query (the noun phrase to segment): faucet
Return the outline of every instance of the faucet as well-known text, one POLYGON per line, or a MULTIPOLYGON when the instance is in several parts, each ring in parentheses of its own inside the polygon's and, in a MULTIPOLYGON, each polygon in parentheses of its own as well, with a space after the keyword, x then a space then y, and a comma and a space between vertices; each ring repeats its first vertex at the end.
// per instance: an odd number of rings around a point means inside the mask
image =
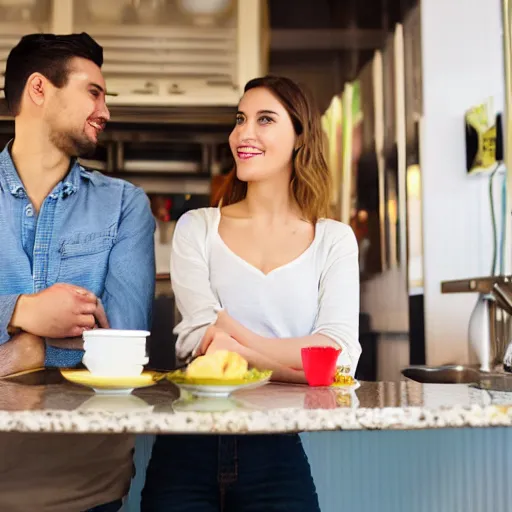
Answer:
MULTIPOLYGON (((509 315, 512 316, 512 284, 509 282, 500 283, 495 281, 493 288, 492 295, 496 301, 497 305, 509 315)), ((503 355, 503 366, 505 371, 512 373, 512 340, 509 333, 509 336, 508 342, 503 355)))
POLYGON ((468 339, 470 363, 476 363, 482 372, 492 372, 503 364, 504 371, 512 373, 512 275, 493 276, 468 278, 451 281, 441 282, 441 293, 464 293, 473 292, 479 295, 469 321, 468 339))

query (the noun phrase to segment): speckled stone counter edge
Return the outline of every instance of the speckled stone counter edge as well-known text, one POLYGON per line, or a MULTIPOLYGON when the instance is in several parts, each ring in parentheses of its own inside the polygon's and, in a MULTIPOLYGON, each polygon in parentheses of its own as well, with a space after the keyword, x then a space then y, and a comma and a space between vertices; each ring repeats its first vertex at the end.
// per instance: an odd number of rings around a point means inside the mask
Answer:
POLYGON ((309 431, 358 430, 405 430, 447 428, 512 426, 512 407, 498 406, 482 406, 462 407, 455 406, 435 410, 422 408, 322 409, 305 410, 301 409, 284 409, 264 411, 233 411, 221 413, 179 412, 151 412, 65 411, 61 410, 0 412, 0 432, 82 433, 174 433, 197 434, 202 433, 225 434, 277 433, 309 431))

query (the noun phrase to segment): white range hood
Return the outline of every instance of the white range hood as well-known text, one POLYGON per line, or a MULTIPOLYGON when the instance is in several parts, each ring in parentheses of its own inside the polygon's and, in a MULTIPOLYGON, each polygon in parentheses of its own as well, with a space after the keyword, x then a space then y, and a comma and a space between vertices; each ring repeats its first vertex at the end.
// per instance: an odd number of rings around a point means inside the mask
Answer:
MULTIPOLYGON (((108 96, 108 104, 113 106, 146 107, 184 106, 205 107, 237 105, 246 81, 266 73, 268 57, 268 21, 266 0, 117 0, 52 0, 45 10, 46 0, 22 0, 14 3, 10 0, 0 0, 0 19, 9 19, 8 23, 0 22, 0 69, 4 68, 8 52, 24 34, 36 32, 70 33, 86 31, 104 47, 104 72, 108 89, 116 96, 108 96), (25 3, 31 10, 18 8, 25 3)), ((0 88, 4 78, 0 77, 0 88)))

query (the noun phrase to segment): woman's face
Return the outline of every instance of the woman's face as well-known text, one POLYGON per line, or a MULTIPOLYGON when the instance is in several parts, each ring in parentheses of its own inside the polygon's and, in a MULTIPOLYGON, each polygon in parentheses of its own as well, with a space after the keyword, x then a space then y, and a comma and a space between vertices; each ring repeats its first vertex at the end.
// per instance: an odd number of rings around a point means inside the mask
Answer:
POLYGON ((230 147, 236 162, 237 176, 241 181, 249 182, 267 180, 275 177, 281 173, 291 173, 293 152, 295 147, 296 137, 292 122, 288 113, 275 96, 267 88, 259 87, 246 91, 239 104, 235 127, 229 137, 230 147))

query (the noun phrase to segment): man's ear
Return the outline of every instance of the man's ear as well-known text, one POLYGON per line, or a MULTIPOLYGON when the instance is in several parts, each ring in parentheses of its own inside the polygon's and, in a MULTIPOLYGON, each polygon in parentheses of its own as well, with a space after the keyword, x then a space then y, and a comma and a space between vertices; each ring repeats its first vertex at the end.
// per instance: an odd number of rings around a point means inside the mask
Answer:
POLYGON ((47 89, 48 81, 44 76, 39 73, 34 73, 28 78, 25 91, 32 103, 38 106, 43 105, 45 98, 45 94, 47 89))

